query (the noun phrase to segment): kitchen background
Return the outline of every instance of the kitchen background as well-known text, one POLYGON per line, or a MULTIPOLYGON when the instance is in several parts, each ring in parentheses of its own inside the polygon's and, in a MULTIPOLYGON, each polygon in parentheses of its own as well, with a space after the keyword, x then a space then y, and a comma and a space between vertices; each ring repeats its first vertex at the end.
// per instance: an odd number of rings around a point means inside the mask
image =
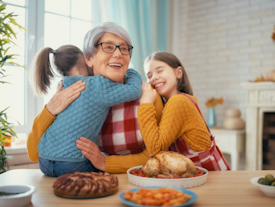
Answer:
POLYGON ((247 82, 262 76, 266 77, 267 72, 275 69, 275 42, 273 42, 271 37, 275 26, 275 0, 270 0, 187 0, 183 1, 174 1, 173 10, 173 37, 172 50, 182 61, 189 76, 195 94, 198 98, 199 105, 205 118, 207 117, 207 108, 204 103, 211 97, 224 97, 224 104, 215 107, 217 119, 217 125, 221 126, 225 118, 225 112, 227 108, 236 108, 240 109, 244 120, 246 119, 245 105, 247 92, 241 87, 241 83, 247 82))
POLYGON ((9 80, 13 84, 8 86, 0 85, 1 100, 6 99, 0 102, 0 109, 11 106, 8 112, 10 118, 16 126, 15 131, 27 135, 30 130, 34 119, 55 92, 58 80, 53 84, 52 89, 48 96, 42 97, 34 96, 27 79, 29 66, 36 52, 44 46, 49 46, 55 49, 64 44, 74 44, 82 48, 82 40, 88 30, 98 24, 105 21, 113 21, 122 26, 129 32, 135 47, 132 60, 133 67, 140 72, 145 80, 142 63, 146 56, 156 50, 162 50, 174 53, 182 62, 189 76, 195 95, 198 99, 199 106, 205 119, 207 118, 208 110, 205 104, 211 98, 223 98, 224 103, 215 107, 217 126, 222 127, 225 117, 225 113, 228 108, 238 108, 241 112, 241 118, 246 121, 246 107, 247 92, 241 87, 241 83, 253 81, 262 76, 265 78, 267 73, 275 69, 275 43, 271 37, 275 29, 275 0, 149 0, 37 0, 4 0, 8 5, 8 11, 19 15, 17 19, 19 24, 27 28, 28 32, 18 31, 18 48, 11 48, 16 54, 20 54, 19 63, 25 66, 26 70, 22 70, 22 68, 9 66, 11 75, 9 80), (16 121, 20 122, 20 127, 16 121))
MULTIPOLYGON (((122 0, 82 0, 78 1, 72 0, 45 0, 41 1, 33 0, 7 0, 9 11, 13 11, 19 15, 18 20, 29 32, 18 31, 19 40, 26 40, 13 51, 22 55, 19 59, 21 64, 28 68, 36 52, 45 45, 55 48, 63 44, 74 44, 82 48, 82 40, 85 34, 89 29, 103 21, 114 21, 123 26, 129 31, 135 47, 132 60, 134 66, 144 77, 142 63, 147 55, 156 50, 165 50, 176 54, 182 62, 188 74, 203 115, 206 120, 208 109, 205 104, 208 99, 223 97, 224 103, 215 107, 217 125, 222 127, 226 109, 231 108, 240 108, 242 119, 246 119, 245 112, 246 92, 239 84, 264 76, 270 71, 275 69, 275 43, 271 38, 275 24, 275 0, 162 0, 138 1, 132 0, 128 1, 122 0), (132 8, 133 12, 122 12, 132 8), (130 20, 126 20, 128 14, 130 20)), ((1 108, 11 105, 10 114, 11 118, 20 122, 21 126, 16 127, 17 132, 29 133, 33 119, 52 96, 55 91, 56 83, 52 87, 51 93, 45 97, 35 97, 27 81, 27 70, 23 71, 20 67, 10 78, 13 82, 14 92, 19 92, 17 97, 11 97, 11 91, 3 96, 9 97, 6 103, 1 102, 1 108)))

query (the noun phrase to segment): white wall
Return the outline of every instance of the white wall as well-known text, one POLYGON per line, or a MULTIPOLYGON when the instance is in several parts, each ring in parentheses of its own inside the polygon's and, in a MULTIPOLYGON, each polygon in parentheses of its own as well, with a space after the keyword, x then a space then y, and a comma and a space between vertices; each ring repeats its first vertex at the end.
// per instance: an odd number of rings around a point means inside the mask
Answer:
POLYGON ((173 27, 172 52, 176 54, 182 62, 189 76, 194 91, 194 95, 198 97, 199 105, 205 119, 207 116, 207 110, 205 103, 210 97, 224 97, 225 103, 216 107, 217 125, 221 127, 225 116, 225 110, 230 107, 239 108, 242 113, 242 118, 245 119, 245 112, 246 92, 241 88, 240 83, 255 79, 260 76, 275 68, 275 42, 273 42, 271 37, 275 24, 275 0, 173 0, 173 27))

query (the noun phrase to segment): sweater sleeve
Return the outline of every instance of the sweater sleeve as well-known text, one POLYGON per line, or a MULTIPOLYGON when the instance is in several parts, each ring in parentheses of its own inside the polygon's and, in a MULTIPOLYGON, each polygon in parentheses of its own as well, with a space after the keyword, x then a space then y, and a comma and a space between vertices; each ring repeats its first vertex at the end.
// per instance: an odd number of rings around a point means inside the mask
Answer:
POLYGON ((163 103, 161 97, 157 92, 156 95, 156 99, 154 103, 154 105, 156 112, 156 116, 157 124, 159 124, 162 116, 163 107, 163 103))
MULTIPOLYGON (((148 159, 149 153, 147 149, 146 149, 142 152, 137 154, 123 155, 125 156, 119 155, 106 156, 105 158, 106 172, 113 173, 125 173, 129 168, 140 165, 144 165, 147 161, 148 159)), ((162 99, 161 98, 159 94, 157 92, 156 102, 155 100, 154 107, 156 111, 156 116, 157 124, 158 124, 161 118, 163 107, 162 99)))
POLYGON ((55 117, 50 114, 45 107, 44 107, 42 111, 38 115, 35 119, 31 130, 28 136, 27 143, 28 155, 30 160, 34 162, 38 162, 39 158, 39 153, 38 155, 37 147, 41 137, 51 124, 54 121, 55 117))
POLYGON ((191 148, 191 149, 195 151, 199 151, 207 149, 210 147, 211 143, 207 129, 205 125, 204 121, 198 112, 195 106, 188 100, 181 95, 175 95, 169 99, 165 106, 159 126, 157 124, 156 117, 156 111, 152 103, 148 103, 140 104, 138 111, 138 119, 141 133, 147 149, 149 152, 149 154, 155 154, 161 151, 168 150, 170 145, 178 138, 184 134, 183 138, 191 148))
POLYGON ((125 80, 125 84, 121 84, 108 79, 109 78, 102 77, 103 82, 101 88, 101 94, 102 94, 101 98, 101 102, 107 106, 111 107, 112 106, 122 103, 128 102, 136 100, 141 96, 142 90, 142 80, 140 74, 136 71, 132 69, 128 69, 125 75, 126 79, 125 80))
POLYGON ((123 155, 119 155, 105 156, 105 158, 106 172, 113 173, 126 173, 127 170, 132 167, 140 165, 144 165, 148 159, 149 153, 148 154, 148 150, 145 149, 144 151, 138 154, 123 155))

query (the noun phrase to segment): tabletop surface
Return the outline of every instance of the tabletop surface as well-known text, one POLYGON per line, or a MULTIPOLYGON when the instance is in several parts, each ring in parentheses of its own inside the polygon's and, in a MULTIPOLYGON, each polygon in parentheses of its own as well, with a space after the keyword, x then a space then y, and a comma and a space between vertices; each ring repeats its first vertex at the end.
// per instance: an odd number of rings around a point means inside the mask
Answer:
MULTIPOLYGON (((206 183, 197 187, 189 188, 187 189, 195 192, 198 196, 197 201, 191 205, 192 207, 223 206, 243 206, 257 207, 261 206, 268 207, 275 206, 275 197, 270 197, 263 194, 257 186, 253 185, 250 181, 251 178, 259 176, 263 176, 269 173, 275 175, 275 170, 261 170, 257 171, 210 171, 208 175, 206 183)), ((56 178, 48 177, 42 174, 42 172, 38 169, 14 169, 0 175, 0 186, 5 185, 18 185, 22 184, 33 185, 39 190, 32 196, 32 202, 29 206, 52 206, 65 207, 74 206, 81 207, 90 206, 88 207, 97 206, 126 207, 126 205, 119 200, 119 195, 125 190, 138 187, 128 182, 127 174, 115 174, 119 180, 119 189, 117 193, 113 195, 105 197, 93 199, 69 199, 58 197, 54 195, 52 186, 56 178)))

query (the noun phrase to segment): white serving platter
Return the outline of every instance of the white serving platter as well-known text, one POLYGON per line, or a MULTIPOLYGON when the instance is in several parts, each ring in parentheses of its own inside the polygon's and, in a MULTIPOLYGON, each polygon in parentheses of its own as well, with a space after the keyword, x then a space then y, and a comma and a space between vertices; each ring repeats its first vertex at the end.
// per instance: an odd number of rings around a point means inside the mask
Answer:
POLYGON ((139 186, 162 186, 173 187, 186 188, 190 188, 202 185, 202 184, 206 183, 207 180, 208 170, 205 170, 207 169, 201 167, 197 167, 197 169, 203 170, 205 173, 205 174, 200 176, 189 178, 166 179, 144 177, 133 175, 129 172, 134 169, 138 169, 142 167, 142 165, 139 166, 136 166, 128 169, 127 172, 128 177, 128 181, 133 184, 139 186))

